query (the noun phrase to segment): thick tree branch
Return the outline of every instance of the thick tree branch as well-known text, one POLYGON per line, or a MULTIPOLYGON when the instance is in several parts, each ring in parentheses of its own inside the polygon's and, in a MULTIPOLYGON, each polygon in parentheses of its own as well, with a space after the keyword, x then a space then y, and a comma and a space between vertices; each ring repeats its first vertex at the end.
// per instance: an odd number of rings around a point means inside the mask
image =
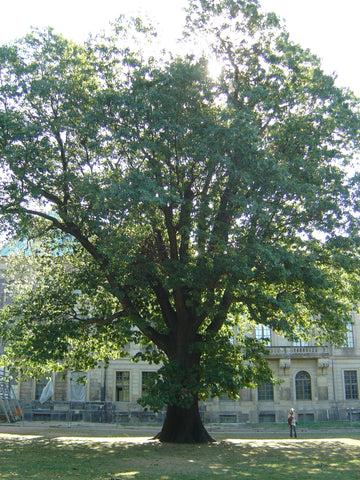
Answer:
POLYGON ((197 236, 198 240, 198 250, 200 254, 199 261, 205 253, 205 246, 208 228, 207 227, 207 221, 206 219, 207 215, 207 211, 209 207, 208 193, 212 177, 214 173, 214 169, 212 167, 207 173, 204 183, 203 187, 200 194, 200 207, 197 236))
POLYGON ((154 342, 157 346, 165 351, 166 347, 166 337, 158 332, 146 321, 142 319, 129 298, 125 290, 118 285, 113 274, 107 272, 108 259, 104 258, 98 251, 96 247, 83 235, 75 224, 70 224, 62 223, 55 218, 45 213, 28 209, 24 209, 25 213, 41 217, 53 223, 53 225, 62 231, 70 234, 75 237, 95 260, 99 263, 102 270, 105 274, 108 280, 110 285, 114 292, 118 290, 122 292, 121 298, 119 298, 120 303, 124 306, 124 313, 134 318, 135 323, 140 330, 154 342))
POLYGON ((74 223, 70 222, 66 222, 62 223, 56 218, 44 212, 23 208, 23 212, 29 215, 36 216, 43 218, 49 221, 57 228, 62 231, 71 235, 79 241, 79 242, 90 255, 99 263, 104 267, 108 264, 108 260, 102 255, 100 253, 93 243, 90 242, 87 237, 83 235, 78 227, 74 223))
POLYGON ((234 298, 231 290, 227 289, 224 293, 216 314, 212 321, 207 328, 207 332, 216 333, 220 330, 227 318, 228 313, 229 309, 233 302, 234 298))
POLYGON ((57 196, 45 190, 41 187, 30 180, 29 180, 26 176, 21 179, 24 181, 33 189, 40 191, 41 195, 47 200, 59 206, 59 207, 63 205, 63 201, 57 196))
POLYGON ((69 200, 70 196, 69 186, 67 182, 68 164, 66 156, 65 147, 64 143, 59 132, 55 132, 55 137, 60 149, 60 155, 62 164, 63 174, 63 180, 62 178, 63 186, 63 193, 64 197, 63 202, 64 206, 66 206, 69 200))
POLYGON ((162 334, 160 333, 149 324, 142 319, 138 314, 136 320, 135 318, 134 323, 137 327, 142 332, 144 336, 151 340, 154 344, 167 354, 169 354, 169 339, 168 335, 162 334))
POLYGON ((214 221, 214 225, 212 233, 212 239, 209 243, 208 250, 208 254, 212 254, 220 245, 220 249, 222 252, 223 248, 220 244, 227 245, 227 240, 230 229, 231 223, 233 219, 234 212, 228 208, 231 199, 235 192, 235 188, 233 179, 229 178, 228 182, 221 197, 217 214, 214 221))
POLYGON ((153 284, 152 288, 156 296, 163 315, 163 317, 167 327, 174 330, 176 322, 176 314, 169 300, 168 292, 163 287, 159 281, 153 284))
POLYGON ((168 235, 170 247, 170 255, 171 259, 176 260, 178 260, 178 245, 176 235, 176 228, 174 224, 173 214, 171 206, 167 206, 163 208, 163 211, 165 219, 166 228, 168 235))
POLYGON ((181 241, 180 245, 179 250, 180 261, 183 262, 188 254, 191 227, 190 223, 191 221, 192 204, 194 197, 193 192, 191 188, 191 184, 188 184, 185 190, 184 195, 184 202, 181 208, 179 222, 179 229, 181 237, 181 241))

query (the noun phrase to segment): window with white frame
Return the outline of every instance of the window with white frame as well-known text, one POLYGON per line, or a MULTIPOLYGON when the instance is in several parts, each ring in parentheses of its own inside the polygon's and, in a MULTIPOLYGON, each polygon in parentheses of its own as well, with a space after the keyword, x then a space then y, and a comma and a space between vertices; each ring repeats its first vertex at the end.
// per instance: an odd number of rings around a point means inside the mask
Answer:
POLYGON ((302 338, 303 333, 304 333, 302 329, 299 327, 297 327, 295 333, 296 340, 293 341, 294 348, 295 347, 308 347, 309 345, 309 341, 302 338))
POLYGON ((355 370, 347 370, 345 371, 344 372, 344 379, 345 395, 345 399, 347 400, 354 399, 358 399, 358 386, 357 371, 355 370))
POLYGON ((271 331, 270 327, 265 325, 257 324, 255 328, 255 338, 259 340, 264 340, 268 345, 271 344, 271 331))
POLYGON ((301 347, 299 346, 307 347, 309 346, 309 342, 302 339, 299 339, 293 342, 293 346, 296 346, 301 347))
POLYGON ((297 327, 296 332, 298 338, 297 339, 293 341, 293 346, 297 346, 299 347, 304 346, 302 347, 307 347, 309 346, 309 342, 308 340, 304 340, 300 335, 301 335, 301 329, 297 327))
POLYGON ((344 340, 343 348, 354 348, 354 336, 353 325, 352 323, 348 323, 347 325, 345 341, 344 340))

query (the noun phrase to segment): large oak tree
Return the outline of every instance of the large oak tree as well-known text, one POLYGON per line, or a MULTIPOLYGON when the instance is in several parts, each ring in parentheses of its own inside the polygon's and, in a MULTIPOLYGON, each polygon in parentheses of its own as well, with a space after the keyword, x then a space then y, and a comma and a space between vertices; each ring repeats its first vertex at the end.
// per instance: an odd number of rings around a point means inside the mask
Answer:
POLYGON ((86 369, 121 355, 127 342, 132 340, 147 346, 143 357, 162 365, 148 396, 142 400, 155 409, 167 405, 167 416, 159 440, 177 442, 206 442, 211 440, 200 420, 198 399, 224 394, 236 396, 240 389, 272 380, 263 346, 245 333, 249 321, 265 325, 290 338, 308 331, 324 340, 340 340, 350 313, 359 300, 358 191, 351 164, 359 146, 359 103, 350 92, 336 87, 333 76, 325 75, 317 58, 291 41, 274 14, 263 14, 256 0, 193 0, 189 3, 186 44, 189 54, 177 56, 151 50, 145 40, 152 38, 152 31, 137 19, 131 24, 120 18, 111 35, 94 38, 78 46, 51 31, 34 31, 24 39, 0 48, 0 156, 2 168, 0 206, 3 229, 26 239, 37 239, 30 258, 17 264, 17 273, 24 281, 15 303, 2 312, 1 332, 9 346, 6 361, 23 373, 86 369), (208 73, 208 58, 222 63, 222 75, 214 80, 208 73))

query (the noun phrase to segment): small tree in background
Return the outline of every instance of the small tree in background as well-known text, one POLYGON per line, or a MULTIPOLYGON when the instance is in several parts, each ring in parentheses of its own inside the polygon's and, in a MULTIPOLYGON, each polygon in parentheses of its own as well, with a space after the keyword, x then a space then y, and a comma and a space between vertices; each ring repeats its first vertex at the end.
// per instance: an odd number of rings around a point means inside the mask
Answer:
POLYGON ((335 87, 334 78, 323 73, 318 58, 290 41, 274 14, 263 14, 256 0, 193 1, 189 2, 187 32, 190 43, 207 44, 208 51, 200 55, 148 55, 131 40, 134 33, 150 40, 153 31, 136 19, 133 29, 123 20, 116 23, 113 36, 98 38, 79 46, 50 31, 35 31, 20 41, 0 48, 0 156, 3 170, 0 209, 3 228, 22 238, 37 240, 31 256, 17 265, 17 276, 30 279, 17 288, 17 301, 2 312, 1 334, 9 346, 4 361, 25 374, 71 369, 84 370, 122 355, 126 342, 135 341, 146 346, 143 359, 163 364, 143 401, 156 410, 167 405, 167 415, 158 439, 170 442, 207 442, 212 440, 201 423, 197 401, 224 393, 236 398, 239 390, 273 380, 264 352, 264 344, 248 337, 243 319, 264 325, 285 336, 293 337, 297 331, 321 333, 321 340, 340 340, 351 311, 359 300, 358 195, 356 177, 348 172, 359 145, 359 103, 350 92, 335 87), (209 77, 207 54, 222 64, 222 75, 216 79, 209 77))

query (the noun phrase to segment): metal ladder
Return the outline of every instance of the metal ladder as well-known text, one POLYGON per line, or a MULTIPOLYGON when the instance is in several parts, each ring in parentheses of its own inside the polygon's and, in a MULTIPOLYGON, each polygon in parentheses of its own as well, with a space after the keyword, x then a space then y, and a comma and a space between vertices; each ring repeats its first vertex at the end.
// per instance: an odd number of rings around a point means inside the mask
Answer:
POLYGON ((7 422, 12 423, 16 421, 21 420, 23 416, 21 407, 14 390, 12 386, 9 378, 6 374, 5 369, 0 369, 0 414, 2 410, 6 418, 7 422))

